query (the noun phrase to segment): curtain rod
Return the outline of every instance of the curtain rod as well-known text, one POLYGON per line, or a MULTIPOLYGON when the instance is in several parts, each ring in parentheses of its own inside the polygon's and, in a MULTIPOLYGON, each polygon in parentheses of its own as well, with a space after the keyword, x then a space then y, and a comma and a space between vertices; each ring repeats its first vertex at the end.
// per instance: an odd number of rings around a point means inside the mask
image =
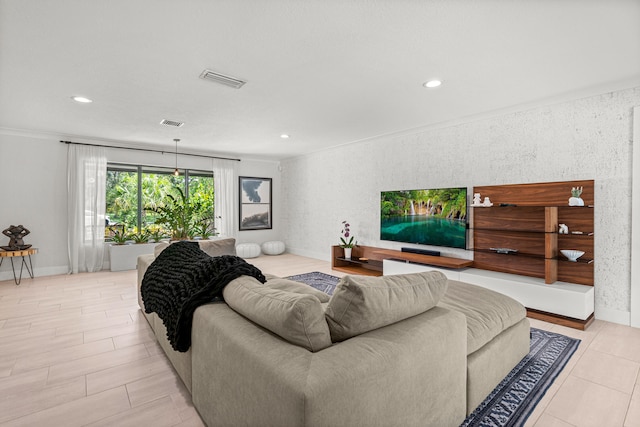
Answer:
POLYGON ((230 158, 215 156, 211 156, 196 154, 182 153, 178 153, 171 151, 166 151, 150 149, 139 148, 131 147, 124 147, 105 145, 84 143, 80 143, 76 142, 60 140, 61 143, 76 145, 99 147, 112 148, 129 150, 150 152, 154 152, 164 154, 176 154, 184 156, 190 156, 206 158, 228 160, 241 162, 241 159, 234 158, 230 158))

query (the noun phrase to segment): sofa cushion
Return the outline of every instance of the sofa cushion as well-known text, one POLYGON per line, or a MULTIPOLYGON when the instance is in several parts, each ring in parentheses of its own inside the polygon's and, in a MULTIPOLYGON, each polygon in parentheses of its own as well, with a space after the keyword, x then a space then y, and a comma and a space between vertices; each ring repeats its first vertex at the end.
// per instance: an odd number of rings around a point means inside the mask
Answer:
MULTIPOLYGON (((210 240, 198 240, 198 244, 201 250, 202 250, 210 256, 236 255, 235 244, 235 238, 224 238, 226 239, 210 240)), ((165 248, 169 246, 169 243, 164 241, 157 244, 154 249, 154 256, 157 257, 165 248)))
POLYGON ((503 294, 478 286, 463 282, 450 280, 448 288, 438 305, 460 312, 467 317, 467 354, 469 355, 481 348, 499 334, 516 324, 526 317, 526 310, 524 306, 515 300, 503 294))
POLYGON ((155 260, 155 256, 152 254, 144 254, 138 256, 137 261, 137 291, 139 307, 142 309, 143 314, 145 312, 145 308, 140 291, 143 277, 150 264, 155 260))
POLYGON ((169 242, 164 241, 160 241, 154 248, 154 257, 157 257, 165 248, 169 246, 169 242))
POLYGON ((290 292, 265 286, 253 278, 244 276, 234 280, 227 285, 223 292, 224 300, 233 310, 291 343, 305 348, 313 352, 324 349, 332 344, 328 326, 324 315, 324 311, 318 298, 312 295, 290 292))
POLYGON ((427 311, 436 305, 444 293, 447 287, 447 278, 443 273, 435 271, 380 277, 358 276, 347 275, 340 280, 326 310, 326 315, 331 337, 334 342, 342 341, 365 332, 380 328, 427 311))
POLYGON ((329 295, 304 283, 282 278, 271 278, 263 285, 273 289, 277 289, 295 293, 312 295, 319 299, 322 304, 331 300, 329 295))
POLYGON ((200 249, 212 257, 226 255, 236 255, 235 242, 235 238, 224 238, 226 239, 210 240, 202 240, 198 241, 200 249))

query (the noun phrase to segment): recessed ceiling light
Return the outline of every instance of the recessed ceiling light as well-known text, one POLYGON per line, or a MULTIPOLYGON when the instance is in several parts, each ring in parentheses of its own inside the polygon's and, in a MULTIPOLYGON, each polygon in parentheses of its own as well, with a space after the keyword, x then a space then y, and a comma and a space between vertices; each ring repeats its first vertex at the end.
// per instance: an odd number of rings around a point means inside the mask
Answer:
POLYGON ((290 135, 286 134, 282 134, 279 136, 283 139, 287 139, 290 138, 290 135))
POLYGON ((90 99, 82 96, 72 96, 71 98, 75 101, 81 103, 89 103, 94 102, 90 99))
POLYGON ((439 80, 430 80, 423 84, 424 87, 429 88, 434 88, 439 86, 443 83, 439 80))

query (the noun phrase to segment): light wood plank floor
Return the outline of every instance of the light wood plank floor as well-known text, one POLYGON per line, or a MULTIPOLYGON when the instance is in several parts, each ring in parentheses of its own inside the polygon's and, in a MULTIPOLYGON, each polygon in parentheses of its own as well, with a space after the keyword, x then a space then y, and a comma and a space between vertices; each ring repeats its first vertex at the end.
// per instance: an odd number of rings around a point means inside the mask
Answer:
MULTIPOLYGON (((164 356, 137 305, 135 271, 117 273, 105 272, 24 279, 19 287, 11 281, 0 282, 0 426, 203 426, 202 422, 192 404, 188 393, 164 356)), ((637 379, 640 368, 640 330, 597 320, 587 331, 583 332, 533 320, 533 326, 583 339, 579 349, 539 404, 526 425, 539 427, 554 426, 640 426, 640 384, 637 379)), ((332 271, 328 262, 286 254, 278 256, 262 256, 249 261, 266 272, 282 276, 318 271, 340 276, 339 272, 332 271)))

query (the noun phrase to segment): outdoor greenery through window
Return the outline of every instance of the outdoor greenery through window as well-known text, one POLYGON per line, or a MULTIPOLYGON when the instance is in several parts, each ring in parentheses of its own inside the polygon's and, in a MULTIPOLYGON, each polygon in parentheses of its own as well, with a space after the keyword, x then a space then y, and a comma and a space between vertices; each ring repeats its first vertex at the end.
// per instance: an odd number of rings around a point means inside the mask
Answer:
POLYGON ((181 170, 179 176, 173 176, 173 169, 115 164, 109 164, 107 168, 106 199, 106 215, 107 219, 105 238, 120 244, 126 240, 145 241, 151 239, 157 241, 163 238, 190 238, 199 237, 206 238, 214 234, 214 184, 212 172, 192 170, 181 170))

